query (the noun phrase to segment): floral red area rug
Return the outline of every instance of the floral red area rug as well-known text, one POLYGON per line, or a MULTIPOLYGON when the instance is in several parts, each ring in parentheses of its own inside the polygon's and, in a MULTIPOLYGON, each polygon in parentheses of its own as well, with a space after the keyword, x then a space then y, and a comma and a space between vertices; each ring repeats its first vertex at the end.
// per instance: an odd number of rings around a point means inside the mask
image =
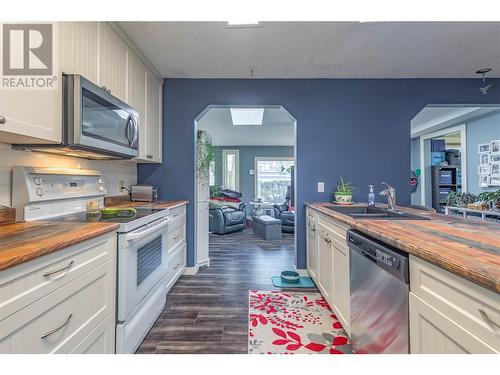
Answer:
POLYGON ((248 350, 250 354, 338 354, 351 353, 352 349, 347 335, 326 301, 319 293, 305 293, 270 291, 260 291, 250 290, 249 295, 249 328, 248 337, 249 341, 248 350))

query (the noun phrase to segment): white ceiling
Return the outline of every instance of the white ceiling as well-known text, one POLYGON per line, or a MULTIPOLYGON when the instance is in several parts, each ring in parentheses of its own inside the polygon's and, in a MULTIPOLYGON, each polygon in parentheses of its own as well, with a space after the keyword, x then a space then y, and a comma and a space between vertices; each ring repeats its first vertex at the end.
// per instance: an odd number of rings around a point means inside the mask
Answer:
POLYGON ((212 138, 216 146, 294 146, 294 133, 293 120, 287 112, 279 108, 265 108, 264 112, 262 125, 254 126, 233 126, 229 107, 219 108, 211 108, 202 118, 198 120, 198 129, 206 131, 212 138))
POLYGON ((475 71, 483 66, 493 68, 490 76, 500 77, 500 22, 371 22, 367 23, 349 22, 263 22, 261 28, 226 28, 226 22, 122 22, 118 23, 165 78, 250 78, 252 69, 256 78, 448 78, 477 77, 475 71))
POLYGON ((500 107, 496 106, 483 107, 461 106, 427 106, 418 113, 411 121, 411 134, 413 138, 424 134, 430 133, 450 126, 461 124, 488 113, 500 110, 500 107))

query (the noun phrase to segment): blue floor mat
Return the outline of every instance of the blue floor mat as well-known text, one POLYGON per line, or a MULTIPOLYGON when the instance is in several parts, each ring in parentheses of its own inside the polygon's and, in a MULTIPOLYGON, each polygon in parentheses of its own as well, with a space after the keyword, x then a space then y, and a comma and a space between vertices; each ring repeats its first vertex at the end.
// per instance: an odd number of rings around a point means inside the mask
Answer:
POLYGON ((282 281, 280 276, 273 276, 272 279, 273 284, 275 287, 286 288, 314 288, 315 286, 314 282, 313 281, 310 277, 300 277, 300 279, 299 283, 287 283, 282 281))

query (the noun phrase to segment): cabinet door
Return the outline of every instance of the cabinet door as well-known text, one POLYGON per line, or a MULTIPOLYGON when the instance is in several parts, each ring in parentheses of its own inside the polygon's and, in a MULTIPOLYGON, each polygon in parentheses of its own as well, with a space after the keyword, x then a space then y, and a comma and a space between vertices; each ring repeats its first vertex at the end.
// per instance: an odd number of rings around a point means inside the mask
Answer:
POLYGON ((332 287, 332 270, 333 254, 331 240, 325 238, 321 235, 318 235, 318 264, 319 262, 318 271, 318 287, 325 298, 331 305, 332 287))
POLYGON ((113 28, 106 22, 101 22, 99 25, 99 85, 104 86, 111 91, 111 93, 122 101, 126 101, 127 77, 127 68, 128 46, 113 28))
POLYGON ((161 150, 162 140, 161 96, 162 84, 149 70, 147 73, 147 97, 146 101, 147 105, 147 111, 146 120, 147 124, 146 129, 146 160, 154 162, 161 162, 162 160, 161 150))
POLYGON ((332 281, 333 285, 332 292, 332 307, 347 333, 350 335, 350 298, 349 275, 349 252, 348 248, 334 243, 333 252, 333 266, 332 275, 333 279, 332 281))
POLYGON ((147 144, 146 103, 146 81, 147 69, 140 59, 134 53, 129 53, 128 58, 127 92, 127 103, 138 111, 139 115, 139 159, 146 159, 147 144))
POLYGON ((310 224, 314 226, 312 228, 309 224, 306 228, 307 232, 307 269, 312 278, 317 282, 318 270, 318 236, 314 224, 310 224))
POLYGON ((410 352, 417 354, 458 354, 473 353, 477 354, 484 353, 497 353, 494 349, 453 321, 425 302, 410 291, 409 297, 410 341, 410 352))
POLYGON ((97 84, 98 80, 99 44, 99 27, 97 22, 59 22, 59 41, 61 60, 61 69, 63 73, 70 74, 79 74, 83 76, 87 79, 97 84))
POLYGON ((71 351, 71 354, 114 354, 115 342, 115 321, 113 313, 101 322, 97 328, 71 351))

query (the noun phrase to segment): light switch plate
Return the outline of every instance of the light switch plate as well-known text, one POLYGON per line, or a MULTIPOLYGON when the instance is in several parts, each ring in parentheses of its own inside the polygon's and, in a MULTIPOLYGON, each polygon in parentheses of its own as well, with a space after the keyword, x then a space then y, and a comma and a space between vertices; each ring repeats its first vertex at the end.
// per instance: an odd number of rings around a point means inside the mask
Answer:
POLYGON ((250 169, 249 172, 250 175, 254 175, 255 173, 256 172, 252 169, 250 169))
POLYGON ((324 182, 318 182, 318 192, 324 192, 324 182))

